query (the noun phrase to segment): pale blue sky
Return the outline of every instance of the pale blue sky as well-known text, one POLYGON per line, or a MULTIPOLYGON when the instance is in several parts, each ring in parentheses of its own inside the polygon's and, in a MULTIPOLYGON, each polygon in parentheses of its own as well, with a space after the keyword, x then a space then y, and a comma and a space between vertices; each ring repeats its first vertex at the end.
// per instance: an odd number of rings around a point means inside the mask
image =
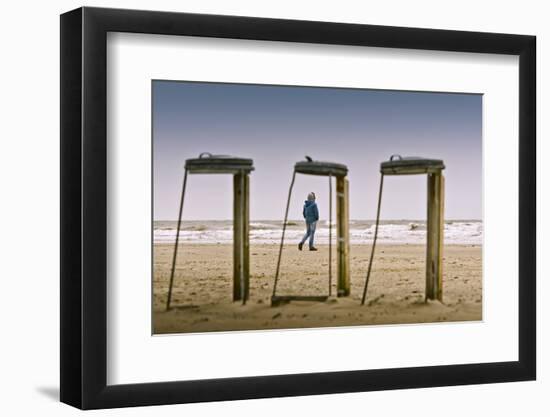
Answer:
MULTIPOLYGON (((282 219, 294 163, 309 155, 316 159, 345 163, 349 169, 350 191, 350 218, 355 219, 372 219, 375 215, 379 178, 379 164, 393 154, 439 158, 446 162, 446 219, 480 219, 482 208, 482 95, 391 91, 377 90, 162 81, 153 81, 154 216, 155 220, 176 220, 185 160, 206 152, 253 158, 256 170, 251 174, 251 219, 282 219)), ((184 220, 232 219, 232 183, 229 175, 190 175, 184 210, 184 220)), ((401 176, 386 178, 382 212, 382 219, 424 219, 426 215, 426 176, 401 176)), ((309 191, 316 191, 322 219, 328 217, 328 178, 298 175, 289 218, 300 219, 302 203, 309 191)))

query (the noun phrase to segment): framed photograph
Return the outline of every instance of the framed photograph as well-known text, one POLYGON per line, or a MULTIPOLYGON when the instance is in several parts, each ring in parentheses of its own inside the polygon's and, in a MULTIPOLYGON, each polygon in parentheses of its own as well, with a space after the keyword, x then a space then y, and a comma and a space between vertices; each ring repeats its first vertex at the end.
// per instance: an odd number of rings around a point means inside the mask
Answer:
POLYGON ((84 7, 61 15, 61 402, 88 409, 533 380, 536 376, 536 249, 535 40, 534 36, 84 7))

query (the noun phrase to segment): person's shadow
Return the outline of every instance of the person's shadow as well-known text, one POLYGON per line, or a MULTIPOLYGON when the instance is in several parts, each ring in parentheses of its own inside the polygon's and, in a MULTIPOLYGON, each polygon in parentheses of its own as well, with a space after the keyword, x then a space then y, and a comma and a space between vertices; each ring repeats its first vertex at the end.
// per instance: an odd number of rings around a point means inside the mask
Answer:
POLYGON ((60 393, 59 387, 54 386, 51 386, 47 387, 37 387, 36 390, 38 392, 44 396, 54 401, 59 401, 60 393))

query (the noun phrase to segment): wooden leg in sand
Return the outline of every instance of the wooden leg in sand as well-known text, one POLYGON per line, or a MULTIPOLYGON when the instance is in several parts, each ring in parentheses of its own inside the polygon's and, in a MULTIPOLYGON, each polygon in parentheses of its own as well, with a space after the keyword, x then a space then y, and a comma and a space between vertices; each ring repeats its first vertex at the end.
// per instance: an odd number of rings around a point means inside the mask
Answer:
POLYGON ((243 244, 243 282, 244 288, 242 288, 243 300, 243 304, 249 299, 250 263, 250 258, 249 251, 250 253, 249 236, 249 200, 250 178, 248 174, 243 174, 243 182, 244 186, 243 199, 244 206, 243 211, 242 240, 243 244))
POLYGON ((170 310, 170 306, 171 302, 174 279, 177 257, 179 241, 179 237, 181 226, 182 216, 186 187, 188 172, 186 168, 184 176, 180 201, 179 211, 177 224, 175 242, 174 251, 172 261, 171 273, 170 276, 168 293, 166 307, 166 311, 170 310))
POLYGON ((344 177, 337 177, 336 182, 337 206, 337 247, 338 267, 337 296, 350 296, 350 278, 349 255, 349 181, 344 177))
POLYGON ((249 176, 244 173, 239 173, 234 175, 234 211, 233 215, 234 219, 233 224, 234 228, 233 243, 233 301, 241 301, 245 302, 248 297, 249 291, 249 243, 248 236, 249 196, 249 176))
POLYGON ((430 173, 428 176, 428 183, 427 198, 428 202, 427 223, 427 239, 426 262, 426 300, 432 300, 436 299, 442 302, 442 259, 443 245, 444 223, 444 176, 439 173, 430 173))

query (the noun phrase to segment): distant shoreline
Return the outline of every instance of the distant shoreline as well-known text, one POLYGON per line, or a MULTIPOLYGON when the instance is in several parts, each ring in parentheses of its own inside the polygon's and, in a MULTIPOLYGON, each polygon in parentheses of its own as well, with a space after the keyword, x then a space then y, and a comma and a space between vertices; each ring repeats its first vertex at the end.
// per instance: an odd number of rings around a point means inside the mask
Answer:
MULTIPOLYGON (((180 226, 179 238, 180 242, 203 244, 208 243, 231 243, 233 238, 233 221, 183 220, 180 226)), ((381 220, 378 229, 378 242, 382 244, 423 244, 426 239, 426 220, 381 220)), ((444 241, 451 244, 480 245, 483 241, 483 222, 476 220, 446 220, 444 224, 444 241)), ((283 220, 255 220, 249 222, 249 236, 251 244, 258 243, 264 243, 269 244, 280 243, 283 227, 283 220)), ((349 238, 350 244, 370 244, 374 238, 375 224, 374 220, 349 220, 349 238)), ((177 231, 177 222, 171 221, 156 221, 153 225, 153 236, 155 242, 174 242, 177 231)), ((334 243, 336 237, 336 223, 332 222, 332 229, 327 220, 319 220, 316 227, 315 242, 319 244, 327 244, 331 235, 334 243)), ((285 242, 294 242, 302 239, 305 224, 303 220, 288 220, 285 229, 285 242)))

